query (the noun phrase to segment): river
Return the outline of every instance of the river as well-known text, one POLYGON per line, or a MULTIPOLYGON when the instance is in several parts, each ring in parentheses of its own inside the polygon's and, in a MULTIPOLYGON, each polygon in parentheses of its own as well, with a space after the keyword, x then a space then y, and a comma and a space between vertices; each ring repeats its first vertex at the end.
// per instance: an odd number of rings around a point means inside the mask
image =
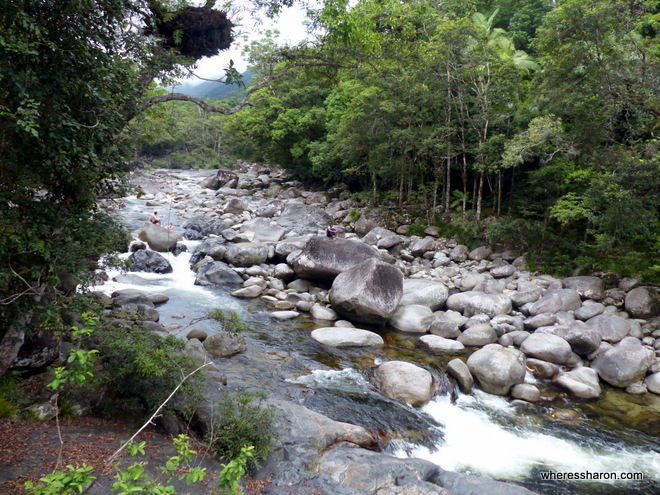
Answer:
MULTIPOLYGON (((478 391, 468 395, 440 394, 419 411, 390 401, 379 395, 368 382, 373 368, 385 360, 398 359, 413 362, 428 369, 440 380, 448 358, 433 356, 417 344, 417 338, 388 329, 376 329, 385 339, 385 347, 380 349, 341 350, 324 348, 309 337, 310 331, 320 325, 304 315, 295 320, 283 322, 270 319, 266 302, 235 299, 222 289, 196 286, 187 260, 199 241, 184 241, 190 251, 176 257, 166 254, 175 271, 166 275, 139 273, 140 279, 129 284, 110 281, 96 288, 108 294, 118 289, 129 288, 165 293, 171 300, 158 308, 163 325, 181 325, 180 329, 171 331, 183 339, 189 330, 188 323, 217 308, 237 312, 252 329, 249 338, 252 345, 295 356, 306 364, 289 375, 281 372, 275 379, 290 387, 309 387, 316 391, 304 404, 335 419, 385 431, 385 449, 395 456, 416 456, 435 462, 445 469, 464 472, 500 480, 513 480, 540 494, 659 494, 660 488, 660 398, 652 394, 636 397, 605 387, 604 399, 597 401, 568 401, 549 392, 546 401, 525 405, 478 391), (580 473, 582 477, 636 476, 643 475, 643 480, 576 480, 542 479, 554 473, 580 473), (572 409, 581 413, 576 421, 560 421, 554 413, 559 409, 572 409), (416 438, 408 432, 423 430, 416 438)), ((163 218, 163 224, 180 225, 183 221, 172 204, 151 208, 135 197, 123 198, 117 212, 134 237, 155 208, 163 218)), ((198 188, 199 172, 172 171, 169 194, 186 193, 198 188)), ((202 321, 195 326, 213 332, 218 330, 212 321, 202 321)), ((526 381, 533 383, 536 379, 529 373, 526 381)), ((543 393, 547 385, 538 383, 543 393)), ((111 279, 119 272, 109 272, 111 279)))

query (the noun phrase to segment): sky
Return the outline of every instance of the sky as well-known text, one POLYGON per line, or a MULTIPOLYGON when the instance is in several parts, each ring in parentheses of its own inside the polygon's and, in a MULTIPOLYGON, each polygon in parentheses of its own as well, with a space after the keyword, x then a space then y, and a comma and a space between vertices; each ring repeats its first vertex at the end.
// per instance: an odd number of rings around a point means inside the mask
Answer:
MULTIPOLYGON (((268 19, 264 16, 260 19, 252 19, 248 12, 230 13, 229 17, 235 23, 241 24, 234 29, 235 40, 230 49, 215 57, 201 59, 198 63, 198 68, 195 72, 198 76, 209 79, 216 79, 223 76, 225 67, 229 67, 229 62, 233 59, 234 65, 239 72, 244 72, 247 68, 247 64, 241 52, 244 46, 243 35, 247 35, 249 40, 256 40, 261 38, 259 33, 269 29, 277 29, 280 33, 278 39, 280 44, 295 44, 310 37, 307 33, 304 25, 305 11, 298 4, 283 10, 279 17, 273 20, 268 19)), ((241 0, 234 0, 233 4, 242 5, 248 5, 249 1, 241 0)), ((204 82, 200 79, 191 78, 184 80, 189 83, 204 82)))

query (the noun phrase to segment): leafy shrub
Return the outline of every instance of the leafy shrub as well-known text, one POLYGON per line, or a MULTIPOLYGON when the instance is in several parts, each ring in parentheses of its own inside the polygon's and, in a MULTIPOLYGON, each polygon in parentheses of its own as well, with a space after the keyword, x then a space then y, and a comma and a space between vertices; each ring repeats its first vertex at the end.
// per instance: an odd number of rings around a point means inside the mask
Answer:
POLYGON ((272 444, 277 435, 275 429, 275 409, 261 404, 266 397, 265 392, 242 391, 226 391, 219 402, 217 413, 213 420, 213 436, 207 439, 209 445, 215 454, 225 459, 232 460, 238 458, 244 446, 254 446, 254 458, 248 461, 250 467, 256 466, 259 460, 266 458, 272 450, 272 444))
MULTIPOLYGON (((196 368, 192 358, 182 353, 185 346, 183 341, 172 336, 164 338, 144 329, 138 322, 127 328, 123 326, 117 327, 111 325, 109 321, 102 321, 92 336, 90 346, 99 351, 99 367, 94 372, 94 376, 90 381, 90 385, 97 397, 96 407, 100 413, 115 414, 140 420, 158 407, 178 384, 182 378, 196 368)), ((194 412, 194 406, 200 401, 204 375, 196 374, 183 385, 177 394, 166 407, 166 411, 177 412, 189 417, 194 412)))
POLYGON ((19 379, 11 374, 4 374, 0 379, 0 418, 10 418, 15 417, 18 411, 18 405, 20 400, 21 394, 19 387, 19 379))
POLYGON ((223 327, 225 331, 233 335, 243 333, 250 329, 248 326, 244 324, 237 312, 232 311, 227 315, 223 310, 217 309, 209 312, 209 317, 219 322, 223 327))
POLYGON ((360 211, 356 210, 350 210, 348 214, 349 222, 353 223, 357 222, 361 217, 362 213, 360 211))
POLYGON ((424 237, 425 235, 425 225, 420 222, 415 222, 409 226, 406 232, 406 235, 411 236, 415 236, 424 237))

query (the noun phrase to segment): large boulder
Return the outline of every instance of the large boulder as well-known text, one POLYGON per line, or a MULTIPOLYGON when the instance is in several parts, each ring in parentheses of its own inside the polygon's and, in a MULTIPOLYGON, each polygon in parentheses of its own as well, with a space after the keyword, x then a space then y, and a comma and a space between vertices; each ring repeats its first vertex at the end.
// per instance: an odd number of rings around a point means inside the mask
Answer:
POLYGON ((131 254, 129 258, 131 264, 128 270, 132 272, 137 271, 164 274, 173 272, 173 268, 167 259, 155 251, 147 250, 140 250, 131 254))
POLYGON ((505 348, 498 344, 489 344, 473 353, 467 360, 469 370, 483 391, 497 395, 506 395, 513 385, 524 382, 526 370, 525 364, 526 360, 524 354, 518 350, 510 348, 505 348))
POLYGON ((222 261, 226 252, 226 240, 222 237, 212 237, 201 242, 194 250, 189 261, 191 268, 196 264, 207 256, 210 256, 217 261, 222 261), (222 257, 217 255, 222 252, 222 257))
POLYGON ((276 223, 268 218, 258 217, 245 222, 241 225, 240 230, 241 232, 254 234, 253 240, 259 242, 277 242, 281 240, 285 233, 285 230, 276 223))
POLYGON ((175 247, 181 236, 171 230, 147 221, 138 232, 138 238, 147 243, 152 250, 162 252, 166 252, 175 247))
POLYGON ((403 277, 399 270, 390 265, 372 258, 361 263, 353 268, 338 275, 333 282, 329 295, 333 309, 348 319, 362 322, 379 324, 384 323, 390 318, 397 307, 402 295, 403 277))
POLYGON ((437 352, 451 354, 461 353, 465 350, 465 346, 461 342, 451 339, 444 338, 436 335, 425 335, 420 337, 420 341, 431 350, 437 352))
POLYGON ((603 282, 601 278, 594 276, 576 276, 572 277, 569 277, 562 280, 562 287, 565 289, 574 289, 582 298, 595 300, 599 301, 603 299, 605 294, 603 282))
POLYGON ((631 325, 630 320, 621 317, 613 314, 601 314, 586 321, 586 325, 597 330, 604 341, 612 343, 615 343, 620 341, 630 333, 631 325))
POLYGON ((470 291, 453 294, 446 301, 447 308, 461 313, 465 316, 471 316, 479 314, 485 314, 492 317, 502 314, 508 314, 512 309, 512 303, 510 298, 503 294, 488 294, 476 291, 470 291))
POLYGON ((625 298, 625 309, 630 313, 633 318, 648 319, 660 315, 660 295, 656 290, 651 287, 637 287, 628 292, 625 298))
POLYGON ((563 338, 553 334, 535 332, 525 339, 520 346, 520 350, 527 356, 539 359, 545 361, 558 364, 563 364, 569 361, 572 356, 572 350, 570 344, 563 338))
POLYGON ((205 350, 212 356, 216 358, 223 358, 230 357, 243 352, 247 351, 247 345, 245 337, 242 335, 238 335, 227 332, 219 332, 219 333, 209 336, 205 339, 203 345, 205 350))
POLYGON ((384 342, 381 336, 373 332, 361 329, 346 327, 327 327, 316 329, 312 331, 311 336, 316 341, 329 347, 344 348, 358 347, 377 346, 383 345, 384 342))
POLYGON ((359 241, 338 238, 334 240, 323 236, 316 236, 309 239, 304 249, 290 260, 290 264, 299 278, 330 282, 338 275, 344 271, 351 270, 357 265, 367 260, 378 258, 378 252, 370 246, 359 241))
POLYGON ((277 243, 275 247, 275 254, 283 259, 295 251, 302 251, 305 247, 311 238, 308 234, 304 236, 295 236, 289 237, 277 243))
POLYGON ((206 286, 215 286, 238 285, 243 283, 243 278, 225 263, 217 261, 208 261, 200 266, 196 274, 195 285, 206 286))
POLYGON ((248 267, 261 264, 263 263, 268 259, 269 249, 268 245, 260 242, 251 242, 249 243, 244 243, 232 244, 227 250, 225 256, 225 260, 229 263, 239 267, 248 267))
POLYGON ((187 220, 182 226, 184 229, 184 238, 191 240, 199 240, 210 235, 220 235, 222 231, 226 230, 230 226, 222 221, 215 218, 203 215, 199 215, 187 220))
POLYGON ((431 374, 426 370, 408 362, 398 361, 391 361, 383 364, 377 368, 374 378, 374 386, 384 395, 392 399, 404 402, 416 407, 426 404, 431 399, 433 380, 431 374))
POLYGON ((626 337, 617 344, 617 345, 598 355, 591 364, 592 368, 596 370, 601 379, 616 387, 624 388, 633 383, 642 379, 653 362, 655 357, 653 351, 644 347, 639 339, 632 337, 626 337))
POLYGON ((405 279, 403 285, 403 294, 401 300, 400 305, 423 305, 427 306, 434 311, 443 306, 448 297, 448 288, 441 282, 431 280, 417 279, 405 279))
POLYGON ((541 298, 532 305, 529 311, 530 315, 535 316, 544 313, 557 313, 561 311, 573 311, 581 307, 582 302, 580 296, 576 290, 572 289, 552 289, 546 291, 541 298))
POLYGON ((590 354, 598 349, 602 340, 601 334, 597 327, 585 325, 582 321, 577 321, 570 325, 568 332, 564 335, 565 340, 569 343, 573 351, 577 354, 585 356, 590 354))
POLYGON ((322 210, 313 206, 297 203, 293 203, 284 207, 280 217, 275 218, 276 223, 287 231, 294 231, 300 234, 315 234, 322 230, 324 231, 333 221, 331 216, 322 210))
POLYGON ((219 169, 216 174, 208 177, 201 182, 201 187, 213 190, 217 190, 223 187, 234 188, 238 183, 239 178, 236 173, 228 169, 219 169))
POLYGON ((552 382, 566 390, 574 397, 585 399, 595 399, 599 398, 601 391, 598 374, 594 369, 586 367, 580 367, 565 373, 560 373, 553 378, 552 382))

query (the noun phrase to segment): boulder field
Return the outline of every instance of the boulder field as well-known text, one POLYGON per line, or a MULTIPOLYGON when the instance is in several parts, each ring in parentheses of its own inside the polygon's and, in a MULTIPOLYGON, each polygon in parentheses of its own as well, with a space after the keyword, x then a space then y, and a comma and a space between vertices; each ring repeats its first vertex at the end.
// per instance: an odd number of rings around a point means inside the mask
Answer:
MULTIPOLYGON (((320 323, 311 337, 326 347, 378 347, 384 344, 373 325, 387 325, 418 340, 429 353, 452 355, 446 370, 465 394, 477 387, 486 392, 529 402, 540 400, 539 379, 564 391, 570 397, 597 401, 604 386, 618 387, 632 394, 660 393, 660 296, 657 289, 632 278, 611 282, 593 274, 560 279, 526 270, 524 253, 501 251, 485 245, 472 250, 455 239, 441 238, 432 226, 421 236, 408 235, 411 219, 382 208, 364 208, 341 186, 326 192, 304 191, 282 171, 262 165, 242 165, 231 171, 208 172, 194 191, 173 193, 162 189, 142 196, 145 201, 171 205, 186 222, 174 229, 202 241, 190 257, 197 284, 225 287, 237 298, 260 298, 272 306, 272 318, 293 319, 304 313, 320 323), (338 229, 336 241, 324 235, 330 223, 338 229), (533 374, 535 383, 524 383, 533 374)), ((432 398, 435 388, 433 376, 419 364, 385 360, 374 373, 374 388, 387 397, 419 407, 432 398)), ((384 470, 384 460, 374 461, 363 448, 367 433, 351 431, 336 435, 331 451, 324 450, 318 475, 330 477, 355 493, 376 493, 363 478, 344 470, 339 477, 335 455, 370 463, 371 469, 384 470)), ((442 472, 407 459, 411 480, 427 493, 448 493, 439 481, 442 472)), ((157 258, 135 251, 133 269, 166 273, 167 267, 157 258)), ((143 228, 139 237, 150 246, 163 242, 150 237, 164 234, 157 229, 143 228)), ((113 305, 135 304, 152 310, 147 301, 133 302, 120 293, 113 298, 113 305)), ((241 343, 226 342, 212 353, 241 352, 241 343)), ((320 428, 317 417, 304 428, 320 428)), ((204 352, 205 345, 195 344, 196 352, 204 352)), ((475 493, 497 493, 493 487, 475 493)), ((292 406, 277 403, 282 410, 292 406)))

